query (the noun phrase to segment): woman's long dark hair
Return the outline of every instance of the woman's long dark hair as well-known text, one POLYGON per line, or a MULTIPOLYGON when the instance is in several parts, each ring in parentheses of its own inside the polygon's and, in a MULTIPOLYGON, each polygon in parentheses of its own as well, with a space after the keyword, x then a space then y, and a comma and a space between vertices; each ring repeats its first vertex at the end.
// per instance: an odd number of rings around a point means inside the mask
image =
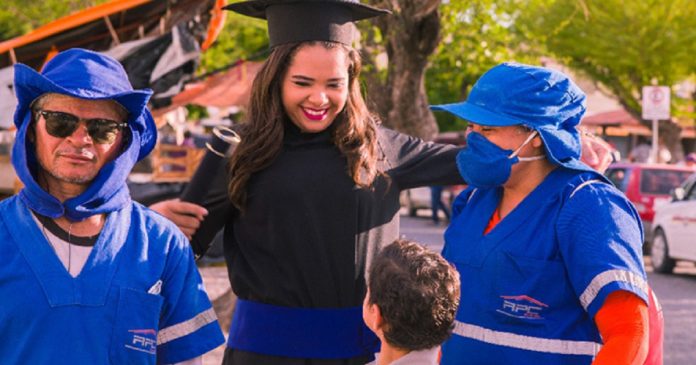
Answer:
POLYGON ((287 117, 282 103, 281 86, 291 62, 298 50, 307 45, 321 44, 326 48, 343 47, 349 60, 348 100, 344 109, 333 122, 333 142, 348 160, 348 172, 358 187, 367 188, 371 186, 376 176, 380 173, 377 168, 377 136, 375 119, 370 115, 360 90, 359 80, 361 61, 358 52, 351 48, 338 43, 328 42, 302 42, 276 46, 266 61, 253 82, 247 123, 241 129, 242 140, 237 147, 230 160, 230 172, 229 193, 232 203, 243 212, 246 202, 247 184, 252 174, 268 167, 278 155, 283 145, 284 121, 287 117))

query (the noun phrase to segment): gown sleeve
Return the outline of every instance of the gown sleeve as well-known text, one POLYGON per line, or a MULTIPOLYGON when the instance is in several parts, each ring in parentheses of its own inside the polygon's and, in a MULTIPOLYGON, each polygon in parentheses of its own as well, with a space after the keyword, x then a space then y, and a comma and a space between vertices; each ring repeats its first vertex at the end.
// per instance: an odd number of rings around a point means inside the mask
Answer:
POLYGON ((202 222, 199 228, 191 239, 191 245, 195 254, 199 256, 203 255, 207 251, 216 235, 224 226, 229 216, 233 211, 233 207, 228 196, 227 185, 228 181, 227 164, 223 163, 219 168, 216 174, 211 177, 211 184, 202 205, 208 210, 208 214, 202 222))
POLYGON ((386 166, 385 171, 398 184, 400 189, 408 189, 416 187, 434 185, 455 185, 464 183, 456 167, 456 156, 461 148, 453 145, 429 142, 391 130, 382 126, 379 130, 379 146, 383 153, 386 166))
MULTIPOLYGON (((207 156, 204 158, 194 176, 202 172, 201 176, 210 178, 210 184, 204 188, 208 190, 204 195, 203 201, 201 205, 208 210, 208 214, 202 222, 199 228, 191 239, 191 245, 197 257, 204 255, 209 248, 218 232, 222 230, 230 215, 233 211, 233 207, 228 196, 228 182, 229 184, 228 164, 229 160, 227 157, 217 163, 217 167, 216 171, 209 173, 205 172, 213 163, 204 166, 207 156)), ((244 136, 244 125, 240 124, 236 124, 230 128, 239 136, 244 136)), ((219 149, 229 145, 218 138, 212 142, 213 149, 219 149)), ((193 192, 192 196, 201 196, 200 192, 193 192)))

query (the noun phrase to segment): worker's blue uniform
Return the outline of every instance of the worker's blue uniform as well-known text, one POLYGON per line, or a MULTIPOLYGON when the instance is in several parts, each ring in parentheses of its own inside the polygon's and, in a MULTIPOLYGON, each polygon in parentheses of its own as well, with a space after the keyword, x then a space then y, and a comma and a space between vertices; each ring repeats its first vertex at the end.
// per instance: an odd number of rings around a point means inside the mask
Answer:
POLYGON ((618 290, 629 291, 647 301, 645 274, 641 255, 642 229, 637 211, 624 196, 598 174, 559 167, 548 175, 545 180, 486 235, 484 231, 501 198, 502 188, 465 190, 455 201, 452 223, 445 233, 444 257, 455 264, 461 276, 461 304, 456 318, 454 334, 442 347, 442 364, 590 364, 603 343, 593 319, 609 293, 618 290))
MULTIPOLYGON (((82 49, 71 49, 59 53, 44 65, 40 74, 26 65, 15 64, 14 87, 18 101, 14 119, 17 132, 12 155, 13 166, 24 187, 16 196, 0 202, 0 342, 0 364, 170 364, 196 358, 225 342, 193 259, 193 253, 186 238, 174 224, 131 200, 126 180, 135 163, 145 157, 154 147, 158 136, 154 120, 146 107, 152 90, 133 90, 125 71, 118 61, 100 53, 82 49), (55 93, 85 100, 114 100, 128 112, 119 154, 105 162, 86 188, 78 195, 61 201, 36 179, 42 169, 36 151, 35 117, 31 107, 42 95, 55 93), (77 278, 69 274, 31 214, 76 222, 101 214, 107 219, 89 256, 77 278)), ((89 150, 83 145, 73 145, 73 151, 89 150)))
POLYGON ((27 206, 20 197, 16 196, 0 202, 0 339, 0 362, 4 364, 170 364, 197 357, 220 345, 224 340, 195 264, 187 240, 172 223, 136 203, 129 204, 123 209, 110 213, 90 256, 80 274, 74 278, 70 276, 35 223, 27 206))

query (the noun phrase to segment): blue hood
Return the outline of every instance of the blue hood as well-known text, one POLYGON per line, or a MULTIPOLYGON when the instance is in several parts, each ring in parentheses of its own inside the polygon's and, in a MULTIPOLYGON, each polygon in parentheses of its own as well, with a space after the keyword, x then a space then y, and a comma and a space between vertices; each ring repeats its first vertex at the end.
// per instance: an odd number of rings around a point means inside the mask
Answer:
POLYGON ((12 156, 12 162, 19 178, 25 186, 18 195, 33 210, 39 214, 53 218, 64 216, 73 221, 79 221, 96 214, 108 213, 120 209, 130 202, 130 195, 126 183, 127 177, 136 162, 145 157, 153 149, 157 139, 155 123, 147 107, 147 102, 152 94, 152 90, 133 90, 125 71, 119 62, 106 55, 82 49, 72 49, 60 53, 48 62, 40 73, 23 64, 15 65, 14 84, 18 102, 14 117, 17 133, 12 156), (35 99, 46 93, 57 93, 88 100, 114 100, 126 108, 129 114, 127 123, 130 133, 129 143, 118 157, 104 165, 96 177, 83 193, 62 203, 39 186, 35 179, 35 174, 39 167, 35 152, 35 145, 26 137, 32 121, 30 106, 35 99))

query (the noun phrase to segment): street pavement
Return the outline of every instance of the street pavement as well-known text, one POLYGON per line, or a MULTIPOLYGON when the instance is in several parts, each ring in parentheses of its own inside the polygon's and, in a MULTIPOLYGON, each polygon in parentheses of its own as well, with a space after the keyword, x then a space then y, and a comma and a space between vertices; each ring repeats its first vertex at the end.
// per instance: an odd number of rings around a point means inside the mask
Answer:
POLYGON ((440 224, 435 224, 430 217, 430 211, 427 210, 428 216, 422 215, 425 210, 418 212, 419 216, 417 217, 410 217, 404 214, 401 215, 400 233, 403 239, 404 238, 418 242, 432 250, 440 253, 444 245, 444 239, 443 235, 448 223, 445 219, 440 219, 440 224))
MULTIPOLYGON (((664 365, 681 365, 694 364, 696 357, 696 269, 692 263, 679 263, 674 274, 669 275, 652 273, 649 267, 649 258, 646 257, 646 264, 650 284, 657 295, 663 307, 665 320, 665 336, 664 365)), ((418 217, 412 217, 402 214, 401 219, 401 233, 402 237, 420 242, 436 252, 440 252, 444 243, 443 234, 447 223, 434 224, 423 210, 418 217)), ((223 266, 200 268, 203 278, 211 299, 215 299, 229 289, 226 270, 223 266)), ((224 347, 223 345, 214 351, 204 356, 203 365, 220 365, 224 347)))
POLYGON ((673 274, 668 275, 648 272, 648 281, 657 295, 663 307, 665 322, 665 338, 664 365, 684 365, 696 363, 696 269, 690 263, 680 263, 673 274))

